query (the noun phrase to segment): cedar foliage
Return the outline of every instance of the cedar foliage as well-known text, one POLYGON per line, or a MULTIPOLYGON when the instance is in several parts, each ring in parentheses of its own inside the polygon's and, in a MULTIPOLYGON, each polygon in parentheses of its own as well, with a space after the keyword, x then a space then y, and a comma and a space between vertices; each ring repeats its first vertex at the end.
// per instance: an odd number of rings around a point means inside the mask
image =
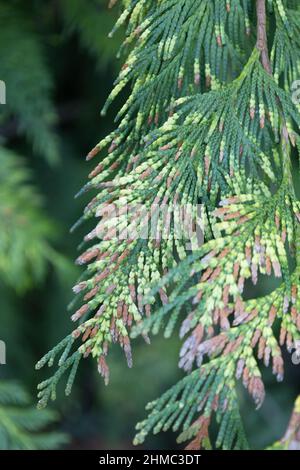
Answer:
MULTIPOLYGON (((53 13, 47 1, 41 10, 37 2, 29 2, 26 6, 22 0, 15 0, 11 2, 0 0, 0 47, 3 52, 0 58, 0 66, 1 78, 6 84, 6 105, 1 107, 0 114, 3 133, 1 137, 1 143, 9 143, 10 128, 16 125, 19 136, 25 135, 32 146, 34 153, 43 157, 52 165, 59 162, 61 150, 59 139, 55 126, 59 124, 59 117, 54 105, 54 78, 46 46, 57 40, 52 32, 53 37, 47 37, 48 19, 53 13)), ((86 2, 82 0, 63 0, 56 3, 56 7, 63 20, 63 27, 66 33, 77 32, 82 44, 87 47, 88 51, 98 57, 105 58, 107 64, 111 55, 110 50, 112 44, 108 45, 108 41, 103 32, 103 25, 107 22, 102 0, 95 0, 86 2)), ((105 60, 101 60, 102 66, 105 60)))
POLYGON ((43 431, 57 420, 57 416, 53 411, 47 410, 40 412, 34 408, 30 402, 29 396, 20 384, 10 381, 0 381, 0 448, 7 450, 22 450, 55 449, 68 442, 66 434, 56 432, 43 431))
POLYGON ((298 397, 295 403, 295 406, 290 420, 286 431, 284 435, 280 440, 275 442, 275 443, 267 449, 272 450, 300 450, 300 397, 298 397))
POLYGON ((0 274, 1 280, 18 292, 22 294, 36 283, 37 285, 45 278, 49 262, 59 271, 67 270, 69 265, 67 260, 50 245, 56 238, 56 226, 45 214, 43 208, 43 199, 32 183, 32 173, 21 157, 12 151, 0 146, 0 158, 1 162, 0 173, 0 215, 2 223, 0 234, 0 274))
MULTIPOLYGON (((68 370, 66 393, 70 393, 80 359, 90 355, 97 360, 99 372, 108 383, 109 373, 106 358, 111 343, 118 342, 123 349, 130 367, 132 363, 130 338, 141 334, 147 340, 162 329, 168 338, 179 324, 183 342, 179 364, 186 373, 185 377, 159 398, 148 405, 149 416, 137 426, 136 444, 141 444, 150 431, 180 430, 179 442, 189 441, 188 449, 216 447, 242 449, 248 448, 239 409, 238 384, 241 380, 258 409, 264 401, 265 391, 262 375, 262 364, 270 367, 279 382, 284 378, 283 347, 291 351, 299 338, 300 320, 299 278, 300 206, 295 193, 292 162, 299 149, 300 106, 292 98, 291 88, 300 71, 300 14, 298 2, 289 0, 157 0, 127 0, 112 33, 127 22, 127 34, 120 51, 128 56, 103 110, 129 85, 131 92, 117 116, 117 128, 89 153, 88 160, 104 152, 82 192, 93 189, 95 194, 79 223, 96 217, 100 206, 108 201, 121 208, 127 203, 145 205, 150 212, 152 204, 202 204, 205 244, 191 253, 186 250, 186 240, 175 238, 175 220, 171 220, 171 234, 154 241, 140 238, 122 240, 108 236, 99 241, 96 228, 85 237, 83 245, 90 244, 78 259, 78 264, 87 264, 86 271, 74 289, 77 295, 72 306, 80 305, 71 319, 80 322, 74 331, 42 358, 36 366, 53 365, 58 358, 57 372, 39 385, 40 407, 55 398, 57 383, 68 370), (277 279, 277 286, 269 294, 259 297, 253 295, 253 287, 268 278, 277 279), (218 422, 218 434, 212 443, 209 430, 213 418, 218 422)), ((103 216, 100 225, 109 232, 111 220, 103 216)), ((143 223, 142 215, 132 214, 129 225, 137 218, 143 223)), ((117 222, 121 234, 124 226, 122 215, 117 222)))
POLYGON ((26 9, 21 3, 6 2, 2 0, 0 4, 0 47, 3 52, 0 59, 1 78, 7 85, 7 103, 1 110, 1 124, 17 119, 18 131, 21 135, 25 134, 33 146, 34 151, 45 158, 52 164, 59 160, 59 151, 57 135, 54 131, 54 126, 57 120, 57 116, 52 101, 52 95, 53 82, 43 48, 41 39, 30 16, 30 7, 26 9))

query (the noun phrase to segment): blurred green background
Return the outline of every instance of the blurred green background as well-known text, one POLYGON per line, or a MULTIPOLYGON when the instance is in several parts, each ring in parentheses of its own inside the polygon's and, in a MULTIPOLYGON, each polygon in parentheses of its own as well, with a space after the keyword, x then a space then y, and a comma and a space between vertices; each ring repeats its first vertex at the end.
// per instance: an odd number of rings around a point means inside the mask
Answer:
MULTIPOLYGON (((116 102, 105 118, 100 118, 100 110, 122 64, 115 58, 124 31, 119 32, 113 39, 106 38, 119 12, 118 3, 113 10, 107 8, 108 0, 0 0, 0 79, 6 82, 6 104, 0 106, 0 340, 5 341, 7 348, 7 365, 0 365, 0 384, 16 381, 27 390, 34 406, 37 384, 47 376, 47 370, 35 371, 34 366, 38 359, 68 333, 72 327, 66 307, 72 298, 71 288, 81 271, 72 264, 77 255, 77 247, 89 227, 84 227, 71 235, 68 230, 80 216, 88 198, 74 199, 74 195, 86 181, 94 163, 85 163, 85 155, 98 141, 113 128, 115 114, 121 103, 116 102)), ((68 399, 61 392, 52 407, 59 417, 54 424, 45 424, 46 431, 64 432, 68 435, 69 443, 57 442, 65 448, 82 449, 131 449, 135 423, 143 418, 146 403, 155 398, 182 376, 176 365, 180 343, 175 335, 173 339, 153 338, 151 347, 137 340, 134 350, 134 369, 128 370, 123 356, 117 348, 113 349, 109 359, 111 374, 110 386, 105 387, 93 362, 88 359, 81 364, 72 394, 68 399)), ((265 372, 268 388, 267 398, 261 410, 254 414, 254 406, 241 389, 242 412, 248 436, 253 448, 262 448, 282 436, 287 425, 295 398, 299 392, 300 366, 293 366, 288 353, 285 383, 277 384, 269 371, 265 372)), ((175 449, 175 435, 161 434, 147 440, 144 449, 175 449)), ((1 438, 5 431, 2 417, 6 412, 6 402, 1 403, 1 392, 0 388, 0 448, 7 448, 6 440, 1 438)), ((263 294, 263 289, 272 285, 259 288, 256 294, 263 294)))

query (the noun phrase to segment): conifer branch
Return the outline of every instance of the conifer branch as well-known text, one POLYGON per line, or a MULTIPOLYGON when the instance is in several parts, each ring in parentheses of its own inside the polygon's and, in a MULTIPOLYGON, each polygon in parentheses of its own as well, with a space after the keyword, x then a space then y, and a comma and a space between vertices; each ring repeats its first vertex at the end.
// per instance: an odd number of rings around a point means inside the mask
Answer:
POLYGON ((80 359, 90 354, 97 360, 99 372, 108 381, 107 353, 112 342, 118 342, 124 351, 128 364, 132 365, 131 340, 140 333, 148 342, 148 336, 163 329, 166 337, 170 337, 178 323, 183 342, 179 364, 187 375, 162 396, 149 405, 150 414, 139 425, 135 443, 142 443, 150 431, 181 430, 180 441, 190 440, 189 449, 202 447, 244 448, 248 446, 238 407, 237 384, 240 379, 259 409, 266 394, 260 365, 270 366, 278 381, 284 378, 283 345, 290 351, 300 336, 299 255, 295 256, 299 242, 300 207, 292 184, 290 167, 291 145, 300 149, 300 106, 292 101, 289 90, 291 78, 296 76, 300 58, 300 44, 293 39, 299 28, 292 7, 279 0, 269 0, 268 5, 275 13, 276 25, 273 43, 267 26, 268 12, 265 0, 161 0, 157 2, 128 1, 115 29, 128 20, 127 36, 124 45, 131 48, 116 84, 104 107, 103 114, 114 98, 130 83, 133 91, 119 113, 117 129, 96 145, 88 155, 88 161, 104 151, 104 156, 90 175, 90 181, 82 191, 96 190, 97 194, 88 205, 80 222, 97 216, 103 204, 114 204, 122 213, 118 220, 102 212, 99 225, 85 237, 84 243, 92 243, 78 259, 78 263, 87 265, 87 270, 74 289, 80 306, 71 318, 80 323, 74 332, 45 356, 38 365, 53 364, 58 353, 63 352, 55 374, 40 385, 41 406, 54 396, 56 385, 65 372, 72 369, 66 390, 69 394, 80 359), (111 236, 115 227, 122 234, 138 220, 146 228, 143 213, 135 212, 125 219, 124 204, 142 204, 151 220, 154 205, 194 204, 203 204, 204 244, 189 254, 185 241, 174 236, 176 225, 174 217, 168 237, 164 237, 165 219, 159 218, 160 235, 155 241, 132 237, 119 239, 111 236), (245 283, 258 284, 265 275, 278 279, 278 287, 263 297, 245 299, 245 283), (214 415, 219 425, 219 435, 214 443, 210 437, 210 424, 214 415), (250 34, 257 23, 256 45, 250 34), (274 328, 275 323, 281 328, 279 340, 274 328), (99 241, 100 228, 107 232, 99 241), (268 39, 273 48, 269 57, 268 39), (297 59, 293 58, 292 48, 297 52, 297 59), (296 265, 290 268, 291 257, 296 265))

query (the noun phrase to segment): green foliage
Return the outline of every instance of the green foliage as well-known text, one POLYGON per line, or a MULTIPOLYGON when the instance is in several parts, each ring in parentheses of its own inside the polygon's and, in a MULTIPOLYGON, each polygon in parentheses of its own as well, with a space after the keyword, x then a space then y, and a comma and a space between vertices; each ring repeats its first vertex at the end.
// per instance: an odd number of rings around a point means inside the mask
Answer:
POLYGON ((211 446, 208 434, 208 429, 212 412, 216 410, 216 419, 220 426, 215 446, 230 449, 235 443, 235 448, 242 449, 247 449, 248 445, 242 425, 238 407, 238 401, 234 382, 231 378, 226 367, 231 364, 223 359, 214 361, 198 370, 194 371, 169 390, 157 400, 147 405, 147 410, 152 410, 148 418, 137 425, 138 433, 134 441, 135 445, 142 444, 149 431, 153 429, 154 434, 171 428, 176 432, 182 426, 183 431, 178 438, 179 443, 193 439, 188 448, 192 450, 202 447, 210 448, 211 446), (193 422, 195 413, 203 412, 202 416, 193 422))
POLYGON ((101 68, 110 62, 112 56, 116 55, 120 40, 115 37, 113 42, 107 37, 107 31, 113 27, 114 21, 113 15, 107 15, 107 4, 101 0, 85 1, 87 0, 63 0, 60 5, 66 24, 67 30, 71 32, 78 32, 82 45, 92 54, 101 68))
POLYGON ((300 430, 300 397, 298 397, 295 403, 295 406, 287 429, 285 434, 281 440, 277 441, 271 446, 266 449, 268 450, 300 450, 300 438, 299 434, 300 430))
POLYGON ((13 116, 17 118, 20 133, 25 134, 32 143, 35 151, 45 157, 51 164, 59 159, 58 140, 53 127, 56 121, 56 115, 51 97, 53 85, 50 71, 45 58, 45 54, 38 34, 26 8, 19 2, 19 7, 5 1, 0 1, 0 47, 3 52, 0 59, 0 77, 6 84, 6 105, 1 107, 2 121, 13 116))
POLYGON ((181 430, 180 441, 191 440, 187 448, 213 447, 243 449, 248 447, 238 407, 237 387, 240 379, 259 409, 266 397, 261 366, 272 364, 272 370, 278 381, 283 381, 284 369, 282 347, 291 351, 300 334, 299 262, 300 212, 292 176, 292 157, 299 152, 300 106, 292 100, 290 88, 299 70, 299 8, 296 2, 277 0, 251 2, 246 0, 161 0, 157 2, 127 1, 115 28, 127 22, 128 28, 122 50, 130 49, 127 58, 103 112, 123 89, 131 83, 131 94, 117 115, 117 129, 99 143, 88 155, 88 160, 105 151, 83 191, 98 190, 79 222, 101 216, 98 226, 85 237, 83 245, 91 243, 77 261, 88 266, 74 290, 77 295, 72 305, 80 305, 71 318, 80 325, 39 362, 37 367, 53 365, 59 353, 57 372, 40 385, 40 405, 45 406, 49 398, 55 398, 57 384, 66 370, 71 369, 66 391, 69 395, 80 358, 90 355, 97 359, 99 371, 107 384, 109 375, 106 357, 111 343, 118 342, 126 354, 128 365, 132 364, 130 338, 142 334, 145 339, 164 328, 166 337, 170 336, 179 322, 183 342, 179 364, 186 372, 186 377, 149 406, 150 414, 139 426, 135 443, 141 444, 150 431, 181 430), (149 238, 124 236, 125 230, 140 225, 145 231, 154 217, 153 206, 161 205, 194 207, 201 202, 205 243, 190 254, 185 245, 191 239, 175 237, 178 220, 170 213, 170 231, 163 217, 158 216, 159 237, 149 238), (268 277, 277 279, 279 285, 263 297, 255 297, 253 288, 268 277), (124 206, 142 204, 150 218, 141 211, 122 213, 124 206), (216 440, 210 438, 210 425, 215 415, 219 428, 216 440), (118 219, 107 215, 107 201, 121 211, 118 219), (272 46, 269 57, 267 39, 272 46))
POLYGON ((48 431, 43 431, 57 420, 56 414, 49 410, 44 410, 40 412, 30 405, 30 400, 28 395, 20 385, 14 382, 6 381, 0 381, 0 446, 1 450, 17 450, 21 449, 26 450, 49 449, 55 449, 68 442, 66 434, 48 431))
MULTIPOLYGON (((59 139, 55 127, 58 123, 58 117, 53 103, 54 85, 53 69, 46 46, 51 44, 51 38, 42 34, 37 27, 35 15, 43 17, 39 12, 34 2, 30 2, 25 7, 24 2, 18 0, 11 2, 0 0, 0 48, 3 52, 0 58, 0 79, 6 83, 6 106, 1 106, 0 121, 4 128, 2 143, 6 144, 5 139, 10 136, 9 127, 17 125, 17 132, 21 135, 26 135, 33 147, 33 151, 47 159, 50 164, 57 163, 60 157, 59 139)), ((78 31, 83 44, 97 59, 101 64, 108 63, 115 54, 118 42, 116 38, 114 51, 107 37, 107 14, 101 1, 64 0, 59 3, 66 29, 70 32, 78 31)))
POLYGON ((43 209, 42 199, 36 188, 32 184, 32 175, 21 157, 3 147, 0 147, 0 215, 1 219, 0 242, 0 276, 3 281, 18 291, 23 291, 29 288, 34 283, 39 282, 44 279, 49 261, 58 269, 67 268, 68 263, 63 256, 54 250, 50 244, 55 238, 56 227, 46 216, 43 209))

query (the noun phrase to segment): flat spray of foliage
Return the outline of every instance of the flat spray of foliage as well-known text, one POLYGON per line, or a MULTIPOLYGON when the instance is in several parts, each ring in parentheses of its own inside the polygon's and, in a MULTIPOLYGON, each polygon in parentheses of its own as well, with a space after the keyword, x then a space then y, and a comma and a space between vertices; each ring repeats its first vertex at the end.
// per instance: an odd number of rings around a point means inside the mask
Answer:
MULTIPOLYGON (((237 387, 241 381, 259 409, 264 400, 265 392, 260 365, 270 366, 278 381, 284 378, 283 347, 290 351, 299 338, 300 318, 299 278, 300 274, 300 205, 295 195, 292 176, 292 156, 300 150, 300 106, 292 102, 292 83, 300 77, 300 2, 289 0, 124 0, 124 9, 112 33, 126 22, 128 31, 120 52, 128 56, 103 111, 129 84, 131 93, 118 114, 116 130, 97 145, 88 156, 89 160, 104 152, 83 191, 94 190, 94 197, 88 205, 80 222, 95 218, 99 206, 108 201, 122 208, 125 203, 142 204, 150 209, 153 204, 204 204, 205 243, 191 253, 186 250, 186 241, 175 238, 172 218, 170 235, 157 240, 104 238, 100 241, 94 229, 83 240, 87 247, 77 262, 88 266, 74 290, 77 295, 73 305, 80 304, 71 318, 80 325, 37 364, 38 368, 58 362, 57 372, 39 386, 40 407, 45 406, 50 398, 54 399, 58 381, 68 371, 66 394, 70 393, 80 359, 91 355, 97 362, 100 373, 108 383, 109 375, 106 357, 112 343, 120 343, 131 367, 131 339, 140 334, 146 339, 162 330, 168 338, 179 324, 183 344, 179 363, 186 373, 185 377, 159 398, 148 405, 149 416, 137 426, 136 444, 141 444, 150 431, 179 430, 179 442, 189 441, 187 449, 206 447, 245 449, 248 445, 240 415, 237 387), (245 296, 245 288, 269 277, 277 279, 277 287, 267 295, 257 298, 245 296), (216 439, 209 438, 212 418, 219 424, 216 439)), ((103 217, 100 224, 109 231, 109 218, 103 217)), ((123 221, 120 216, 118 227, 122 233, 123 221)), ((142 215, 132 214, 133 222, 142 215)))

